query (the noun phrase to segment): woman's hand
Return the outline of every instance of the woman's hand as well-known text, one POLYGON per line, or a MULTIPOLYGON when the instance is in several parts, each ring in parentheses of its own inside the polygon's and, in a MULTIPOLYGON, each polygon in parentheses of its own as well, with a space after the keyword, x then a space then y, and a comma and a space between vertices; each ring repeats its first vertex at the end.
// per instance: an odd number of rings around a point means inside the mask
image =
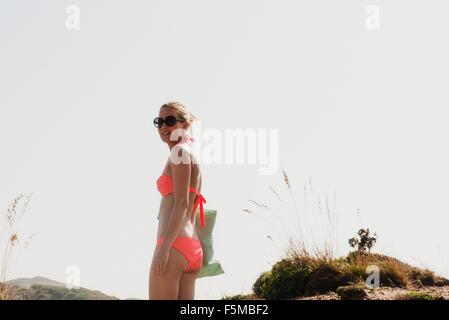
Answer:
POLYGON ((156 248, 156 250, 154 254, 152 264, 152 268, 155 273, 155 274, 160 275, 166 271, 166 268, 169 257, 170 248, 163 244, 156 248))

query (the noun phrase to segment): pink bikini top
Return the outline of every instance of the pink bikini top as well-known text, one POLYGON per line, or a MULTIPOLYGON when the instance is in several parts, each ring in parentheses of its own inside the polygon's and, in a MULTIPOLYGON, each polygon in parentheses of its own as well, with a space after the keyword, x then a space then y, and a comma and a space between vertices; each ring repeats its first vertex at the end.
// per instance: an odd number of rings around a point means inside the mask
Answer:
MULTIPOLYGON (((157 188, 159 192, 160 192, 162 196, 165 196, 173 192, 173 184, 172 177, 168 175, 162 174, 157 180, 157 188)), ((201 227, 204 227, 204 211, 203 204, 206 203, 206 199, 195 189, 193 187, 189 187, 189 192, 194 192, 197 196, 195 203, 193 212, 195 212, 199 204, 200 208, 200 215, 201 227)))

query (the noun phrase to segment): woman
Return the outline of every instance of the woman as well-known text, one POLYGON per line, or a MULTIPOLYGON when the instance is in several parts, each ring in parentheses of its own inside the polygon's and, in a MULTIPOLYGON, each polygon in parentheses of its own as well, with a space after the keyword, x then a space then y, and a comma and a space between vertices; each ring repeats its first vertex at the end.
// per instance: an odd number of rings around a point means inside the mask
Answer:
POLYGON ((158 130, 161 140, 169 146, 170 156, 161 175, 157 181, 157 187, 162 196, 158 217, 159 221, 156 246, 151 265, 149 284, 149 299, 172 299, 193 300, 195 295, 195 283, 197 275, 202 266, 203 252, 195 226, 196 208, 200 204, 200 215, 202 226, 204 226, 203 204, 206 200, 200 193, 202 180, 198 162, 192 153, 190 146, 194 140, 186 133, 195 118, 180 102, 170 102, 160 107, 159 116, 154 119, 154 123, 158 130))

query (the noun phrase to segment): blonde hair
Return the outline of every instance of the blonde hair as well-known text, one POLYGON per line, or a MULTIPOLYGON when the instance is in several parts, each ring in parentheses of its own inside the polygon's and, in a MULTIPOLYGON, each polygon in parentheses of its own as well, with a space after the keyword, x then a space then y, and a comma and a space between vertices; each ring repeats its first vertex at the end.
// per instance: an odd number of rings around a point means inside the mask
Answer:
POLYGON ((171 108, 177 111, 180 118, 186 121, 189 125, 190 131, 191 129, 191 124, 198 119, 194 114, 187 110, 187 109, 181 102, 173 101, 172 102, 168 102, 161 106, 161 110, 163 108, 171 108))

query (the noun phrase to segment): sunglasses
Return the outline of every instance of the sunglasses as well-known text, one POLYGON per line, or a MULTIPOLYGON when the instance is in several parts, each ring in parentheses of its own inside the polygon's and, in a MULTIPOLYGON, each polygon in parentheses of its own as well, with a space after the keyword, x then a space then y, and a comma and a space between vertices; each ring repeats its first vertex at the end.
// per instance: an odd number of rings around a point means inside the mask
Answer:
POLYGON ((186 120, 182 119, 177 119, 173 116, 170 115, 165 118, 159 117, 154 118, 153 122, 156 128, 160 128, 162 127, 164 122, 169 127, 175 126, 176 122, 183 122, 186 120))

